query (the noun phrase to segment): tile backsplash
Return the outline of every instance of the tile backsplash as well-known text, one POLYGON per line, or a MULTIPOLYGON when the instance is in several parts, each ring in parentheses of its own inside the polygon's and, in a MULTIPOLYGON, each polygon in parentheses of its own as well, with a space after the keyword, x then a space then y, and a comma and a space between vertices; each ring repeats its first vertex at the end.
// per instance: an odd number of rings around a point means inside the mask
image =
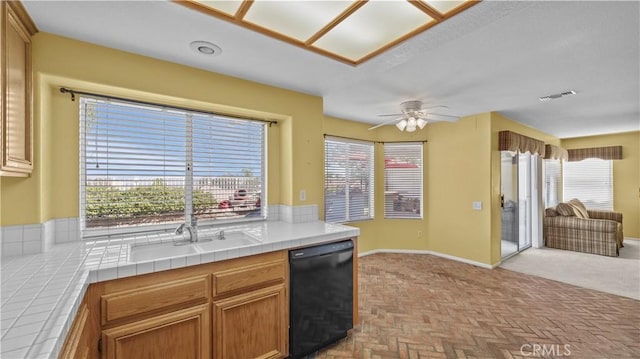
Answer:
POLYGON ((80 235, 79 218, 61 218, 50 220, 42 224, 34 224, 5 226, 1 228, 2 257, 40 253, 49 249, 57 243, 63 243, 80 240, 80 235))
MULTIPOLYGON (((77 241, 81 240, 80 227, 80 218, 63 218, 53 219, 41 224, 15 225, 2 227, 0 231, 0 240, 1 244, 0 252, 2 257, 40 253, 49 250, 55 244, 77 241)), ((301 223, 315 221, 319 219, 318 210, 318 205, 312 205, 295 206, 281 205, 270 205, 268 208, 268 221, 281 221, 289 223, 301 223)))
POLYGON ((284 222, 291 223, 301 223, 315 221, 319 220, 318 211, 318 206, 314 204, 313 205, 291 206, 279 205, 279 220, 284 222))

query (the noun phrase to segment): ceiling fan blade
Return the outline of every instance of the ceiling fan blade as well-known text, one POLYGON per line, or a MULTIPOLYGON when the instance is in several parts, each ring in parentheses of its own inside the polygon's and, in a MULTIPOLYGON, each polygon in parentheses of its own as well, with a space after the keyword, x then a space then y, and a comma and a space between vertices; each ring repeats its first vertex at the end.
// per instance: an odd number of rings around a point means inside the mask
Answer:
POLYGON ((447 109, 450 107, 443 105, 433 105, 435 106, 430 106, 422 108, 421 111, 425 110, 425 109, 442 108, 447 108, 447 109))
POLYGON ((454 122, 458 120, 459 116, 446 115, 429 113, 425 117, 430 120, 440 121, 449 122, 454 122))
POLYGON ((429 116, 432 115, 437 116, 448 117, 455 118, 459 118, 459 116, 452 115, 448 115, 435 113, 428 113, 425 115, 429 116))
POLYGON ((404 114, 381 114, 377 116, 381 117, 396 116, 401 116, 404 114))
POLYGON ((382 123, 369 128, 368 129, 368 130, 372 130, 383 126, 391 124, 397 121, 402 119, 402 116, 401 118, 397 118, 393 120, 384 122, 382 123))

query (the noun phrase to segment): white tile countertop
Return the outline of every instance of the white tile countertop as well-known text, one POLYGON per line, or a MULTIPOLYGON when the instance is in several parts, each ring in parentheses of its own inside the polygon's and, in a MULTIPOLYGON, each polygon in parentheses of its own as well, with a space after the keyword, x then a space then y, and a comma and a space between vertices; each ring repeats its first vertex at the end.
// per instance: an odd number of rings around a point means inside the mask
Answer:
POLYGON ((2 258, 0 323, 1 337, 0 357, 4 359, 23 358, 57 358, 78 308, 89 284, 97 282, 246 256, 250 255, 335 241, 340 239, 358 236, 360 232, 358 228, 316 221, 295 224, 276 221, 264 221, 202 229, 198 231, 199 238, 203 238, 223 230, 228 233, 240 230, 255 239, 255 243, 239 247, 200 252, 195 254, 176 256, 134 263, 130 261, 130 247, 173 241, 176 236, 170 233, 124 238, 77 242, 57 245, 47 252, 37 254, 2 258))

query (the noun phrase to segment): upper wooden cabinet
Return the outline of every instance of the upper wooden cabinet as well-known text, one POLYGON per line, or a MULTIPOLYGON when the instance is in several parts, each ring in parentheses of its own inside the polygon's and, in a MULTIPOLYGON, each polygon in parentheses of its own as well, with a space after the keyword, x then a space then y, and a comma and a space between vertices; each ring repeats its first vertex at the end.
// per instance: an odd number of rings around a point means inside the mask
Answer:
POLYGON ((16 1, 1 1, 0 28, 1 33, 0 40, 0 81, 1 85, 0 96, 1 129, 0 144, 0 176, 26 176, 31 173, 33 166, 33 150, 32 91, 31 44, 31 36, 36 33, 37 29, 20 2, 16 1))

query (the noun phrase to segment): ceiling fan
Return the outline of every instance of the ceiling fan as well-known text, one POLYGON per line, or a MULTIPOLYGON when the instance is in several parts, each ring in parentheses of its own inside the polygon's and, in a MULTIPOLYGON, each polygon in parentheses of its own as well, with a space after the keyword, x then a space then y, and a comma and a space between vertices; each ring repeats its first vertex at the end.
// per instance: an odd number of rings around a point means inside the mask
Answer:
POLYGON ((448 115, 433 113, 427 110, 435 108, 449 108, 446 106, 440 105, 423 108, 422 105, 422 101, 406 101, 400 104, 401 109, 401 113, 397 114, 390 114, 378 115, 381 117, 395 116, 396 118, 369 128, 371 130, 394 123, 397 128, 401 131, 414 132, 417 128, 422 129, 426 126, 428 120, 444 121, 448 121, 452 122, 458 120, 457 116, 448 115))

